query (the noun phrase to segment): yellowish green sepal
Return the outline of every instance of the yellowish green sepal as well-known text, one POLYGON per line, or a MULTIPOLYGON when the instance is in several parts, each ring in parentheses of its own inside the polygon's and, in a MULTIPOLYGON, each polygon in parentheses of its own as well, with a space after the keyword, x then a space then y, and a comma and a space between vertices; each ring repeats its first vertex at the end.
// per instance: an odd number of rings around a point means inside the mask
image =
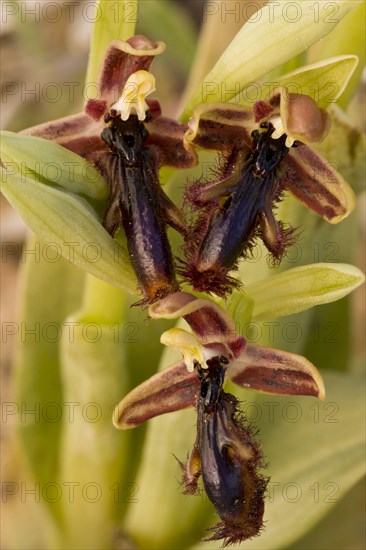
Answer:
MULTIPOLYGON (((253 301, 253 320, 259 321, 296 313, 318 305, 338 300, 346 296, 363 283, 366 278, 359 269, 351 265, 345 264, 333 264, 319 263, 306 266, 297 267, 245 287, 245 301, 249 298, 253 301)), ((235 311, 231 311, 235 317, 235 311)), ((238 292, 234 293, 239 296, 238 292)))

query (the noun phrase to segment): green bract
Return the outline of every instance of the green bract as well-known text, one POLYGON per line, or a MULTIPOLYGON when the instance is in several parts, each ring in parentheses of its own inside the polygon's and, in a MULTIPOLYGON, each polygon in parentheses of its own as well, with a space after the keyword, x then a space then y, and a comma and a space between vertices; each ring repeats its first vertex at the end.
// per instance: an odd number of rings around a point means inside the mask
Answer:
MULTIPOLYGON (((354 266, 345 264, 329 264, 319 263, 311 265, 294 268, 247 286, 242 299, 245 304, 248 298, 253 301, 252 319, 259 321, 300 312, 318 305, 338 300, 349 294, 364 282, 365 278, 362 272, 354 266)), ((235 310, 229 308, 235 318, 241 319, 236 310, 241 307, 241 301, 236 290, 236 297, 235 310)))
POLYGON ((28 176, 24 178, 18 174, 3 179, 2 191, 9 201, 18 211, 31 229, 48 243, 53 244, 65 258, 73 262, 79 267, 97 277, 130 293, 137 293, 135 278, 127 252, 112 238, 102 226, 94 211, 83 199, 73 194, 56 189, 42 183, 28 176))
MULTIPOLYGON (((311 65, 306 66, 286 74, 274 80, 258 85, 255 91, 260 87, 260 96, 251 101, 247 99, 247 95, 243 93, 235 97, 230 101, 241 104, 251 104, 259 99, 266 99, 271 96, 276 89, 286 86, 289 93, 294 93, 307 95, 313 98, 320 108, 327 108, 330 104, 335 102, 345 89, 358 63, 358 58, 355 56, 346 56, 346 55, 328 59, 311 65)), ((247 94, 250 96, 249 89, 247 94)))
POLYGON ((282 3, 271 1, 249 19, 236 36, 212 69, 206 76, 188 102, 182 118, 186 120, 190 117, 195 107, 201 103, 229 101, 242 90, 250 84, 276 67, 295 56, 330 32, 342 18, 360 2, 359 0, 340 0, 336 4, 337 17, 331 18, 328 10, 330 5, 327 1, 322 0, 314 5, 304 0, 296 4, 298 14, 290 24, 287 15, 282 11, 288 9, 282 3))
POLYGON ((0 136, 1 142, 1 157, 4 167, 2 171, 2 179, 5 186, 15 177, 21 176, 22 182, 28 177, 40 183, 54 187, 59 187, 76 194, 80 194, 98 200, 106 200, 108 196, 108 188, 100 173, 89 163, 80 156, 53 142, 37 137, 20 135, 12 132, 3 131, 0 136))

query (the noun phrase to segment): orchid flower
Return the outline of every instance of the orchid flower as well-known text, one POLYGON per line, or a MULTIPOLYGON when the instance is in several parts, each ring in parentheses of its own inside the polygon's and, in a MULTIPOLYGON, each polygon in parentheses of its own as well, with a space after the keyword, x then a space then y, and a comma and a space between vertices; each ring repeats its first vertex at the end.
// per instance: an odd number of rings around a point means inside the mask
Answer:
MULTIPOLYGON (((282 81, 269 97, 254 104, 252 114, 250 109, 232 103, 226 104, 205 103, 194 110, 185 139, 202 147, 219 150, 224 154, 215 170, 212 181, 199 180, 186 190, 186 201, 197 215, 191 231, 186 240, 185 251, 186 259, 181 271, 196 291, 210 291, 222 296, 241 284, 227 273, 237 267, 239 257, 249 258, 257 236, 262 239, 274 262, 278 264, 290 245, 295 242, 294 229, 277 220, 274 212, 285 191, 290 191, 295 197, 330 223, 335 224, 347 217, 354 208, 355 198, 353 190, 338 172, 308 145, 323 141, 330 130, 330 118, 320 97, 317 102, 309 95, 302 93, 291 93, 288 85, 292 79, 301 91, 301 81, 307 73, 311 74, 318 70, 319 66, 308 66, 293 74, 283 76, 282 81)), ((358 62, 356 58, 326 60, 321 68, 331 70, 340 65, 351 65, 350 69, 345 69, 345 80, 349 79, 358 62)))
POLYGON ((212 529, 213 533, 207 540, 224 539, 224 545, 240 542, 257 535, 263 526, 265 479, 258 471, 263 464, 262 453, 242 418, 238 418, 237 400, 232 396, 221 391, 221 387, 225 376, 241 387, 274 394, 297 395, 308 395, 324 399, 325 393, 323 381, 317 369, 306 359, 297 355, 248 344, 243 337, 236 333, 234 323, 221 307, 205 299, 199 299, 188 293, 179 292, 154 303, 148 311, 153 319, 176 319, 183 317, 192 329, 192 333, 175 327, 162 334, 161 343, 181 350, 183 360, 150 378, 124 397, 114 412, 114 423, 118 428, 129 429, 155 416, 189 407, 197 407, 198 418, 197 423, 198 428, 196 442, 187 464, 182 467, 184 473, 183 480, 187 494, 197 493, 198 478, 202 475, 206 492, 223 521, 212 529))
MULTIPOLYGON (((188 126, 162 116, 158 101, 145 98, 155 91, 155 78, 148 70, 155 56, 163 52, 165 48, 162 42, 153 43, 139 34, 126 41, 115 41, 109 46, 102 65, 98 81, 99 99, 88 99, 84 112, 28 129, 22 133, 33 138, 25 138, 25 146, 34 144, 41 149, 42 145, 36 138, 43 138, 62 146, 83 158, 96 167, 108 183, 109 190, 109 201, 103 217, 103 225, 113 237, 123 224, 125 232, 130 259, 144 297, 142 302, 151 302, 179 288, 175 276, 174 265, 166 230, 168 224, 183 234, 186 234, 185 222, 179 210, 168 197, 159 184, 158 172, 159 164, 186 167, 198 162, 193 147, 184 144, 183 137, 188 126)), ((103 187, 99 184, 100 189, 95 192, 86 185, 79 190, 90 196, 103 197, 103 187)), ((6 141, 11 141, 11 136, 5 136, 5 159, 10 159, 6 141)))

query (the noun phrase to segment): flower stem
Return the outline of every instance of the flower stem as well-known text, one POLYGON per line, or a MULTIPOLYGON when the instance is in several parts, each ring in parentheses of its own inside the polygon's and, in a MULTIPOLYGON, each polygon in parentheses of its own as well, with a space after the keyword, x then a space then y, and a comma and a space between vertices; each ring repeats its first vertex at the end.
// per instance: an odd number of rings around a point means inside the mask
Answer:
POLYGON ((87 277, 81 309, 67 319, 67 323, 73 327, 72 338, 63 338, 61 342, 61 370, 64 402, 73 404, 73 417, 64 420, 60 461, 60 483, 65 485, 72 480, 77 480, 79 491, 75 491, 73 502, 61 501, 63 523, 60 542, 62 547, 91 549, 96 548, 111 548, 113 544, 113 533, 121 512, 119 490, 129 481, 125 478, 128 458, 129 434, 120 434, 112 425, 111 417, 114 406, 129 387, 129 378, 126 357, 126 348, 121 333, 125 310, 125 294, 120 290, 90 275, 87 277))

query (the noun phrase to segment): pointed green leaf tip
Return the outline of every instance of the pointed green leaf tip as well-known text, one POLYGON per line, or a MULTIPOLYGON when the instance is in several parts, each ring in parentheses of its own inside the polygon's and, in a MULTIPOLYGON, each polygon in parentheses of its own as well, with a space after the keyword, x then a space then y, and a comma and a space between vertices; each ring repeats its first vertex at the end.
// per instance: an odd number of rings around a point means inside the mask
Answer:
MULTIPOLYGON (((349 294, 364 282, 365 276, 358 268, 347 264, 333 264, 319 263, 292 269, 247 286, 242 300, 247 304, 248 298, 253 301, 253 320, 263 320, 296 313, 318 305, 338 300, 349 294)), ((236 309, 229 312, 237 319, 237 311, 240 311, 239 291, 236 291, 237 298, 232 303, 236 309)))
POLYGON ((194 108, 201 103, 214 102, 228 102, 249 84, 300 53, 330 32, 347 13, 359 4, 361 0, 341 0, 331 3, 324 0, 315 3, 304 1, 295 3, 269 2, 249 19, 236 36, 212 69, 200 84, 189 101, 183 116, 183 120, 188 120, 192 114, 194 108), (333 12, 329 11, 333 6, 333 12))
POLYGON ((2 176, 6 179, 16 175, 21 177, 23 181, 29 176, 39 182, 54 187, 60 187, 77 194, 100 200, 107 199, 108 195, 108 186, 100 174, 93 166, 78 155, 53 142, 38 137, 26 136, 6 131, 1 131, 1 160, 4 167, 2 176))

